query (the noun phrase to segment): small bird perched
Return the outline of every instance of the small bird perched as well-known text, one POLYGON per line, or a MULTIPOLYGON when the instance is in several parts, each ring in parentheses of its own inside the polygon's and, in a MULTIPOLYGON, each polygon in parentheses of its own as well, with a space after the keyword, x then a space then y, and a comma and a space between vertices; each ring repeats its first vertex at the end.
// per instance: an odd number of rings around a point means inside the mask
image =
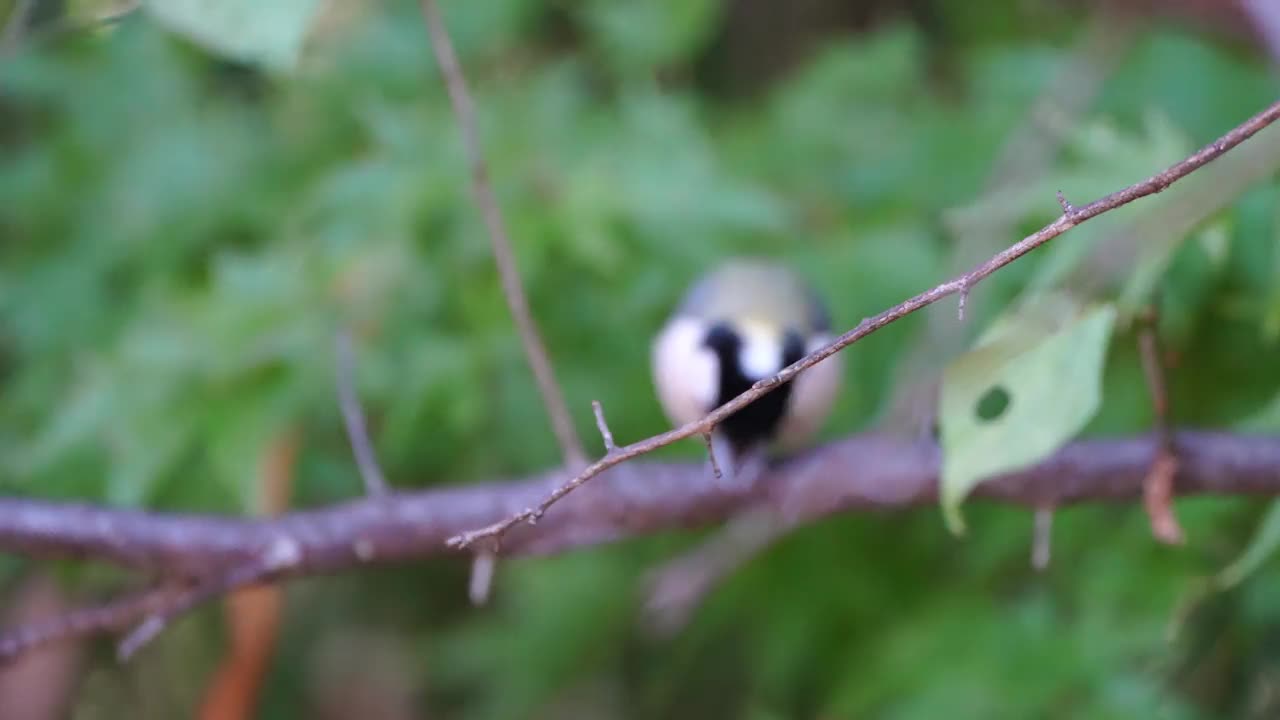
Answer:
MULTIPOLYGON (((652 372, 659 400, 669 420, 677 426, 694 421, 831 340, 829 315, 818 293, 787 267, 765 260, 741 258, 727 261, 695 282, 653 343, 652 372)), ((829 414, 841 382, 841 363, 838 355, 827 358, 723 421, 712 434, 713 454, 725 477, 734 478, 740 465, 759 471, 771 445, 792 449, 815 434, 829 414)))

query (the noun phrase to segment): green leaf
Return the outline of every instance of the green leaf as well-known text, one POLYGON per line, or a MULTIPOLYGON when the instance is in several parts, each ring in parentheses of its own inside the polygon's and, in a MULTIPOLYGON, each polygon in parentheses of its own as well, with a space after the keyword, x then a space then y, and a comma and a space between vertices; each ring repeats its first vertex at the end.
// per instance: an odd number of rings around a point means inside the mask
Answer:
POLYGON ((1214 583, 1219 589, 1226 590, 1238 584, 1261 567, 1272 555, 1280 544, 1280 500, 1273 500, 1266 514, 1246 548, 1237 559, 1218 573, 1214 579, 1214 583))
POLYGON ((944 373, 941 397, 941 431, 944 456, 941 493, 945 518, 951 531, 962 534, 964 526, 958 505, 981 480, 1031 464, 1057 450, 1092 418, 1100 403, 1100 381, 1116 311, 1112 305, 1102 306, 1054 330, 1045 323, 1044 303, 1039 311, 1011 317, 987 334, 983 342, 951 364, 944 373))
POLYGON ((312 19, 319 5, 318 0, 272 0, 268 3, 251 0, 144 0, 144 7, 157 21, 171 31, 181 34, 212 52, 241 61, 259 64, 274 70, 290 70, 295 64, 312 19))

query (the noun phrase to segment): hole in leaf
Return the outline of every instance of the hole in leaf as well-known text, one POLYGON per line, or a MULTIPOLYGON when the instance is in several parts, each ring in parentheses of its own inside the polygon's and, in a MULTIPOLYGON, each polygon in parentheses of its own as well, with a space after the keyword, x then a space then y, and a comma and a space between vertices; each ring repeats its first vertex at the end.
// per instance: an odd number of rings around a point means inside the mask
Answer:
POLYGON ((975 411, 978 418, 984 421, 993 421, 1001 417, 1006 411, 1011 401, 1009 393, 1002 386, 994 386, 982 395, 976 404, 975 411))

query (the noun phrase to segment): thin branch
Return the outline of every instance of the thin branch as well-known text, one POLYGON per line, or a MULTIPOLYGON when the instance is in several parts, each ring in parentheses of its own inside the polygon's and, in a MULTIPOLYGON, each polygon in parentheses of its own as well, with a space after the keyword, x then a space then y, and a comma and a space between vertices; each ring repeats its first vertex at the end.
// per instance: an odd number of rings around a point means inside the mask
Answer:
POLYGON ((1042 571, 1048 568, 1051 559, 1052 539, 1052 528, 1055 511, 1053 508, 1037 508, 1033 514, 1033 536, 1031 562, 1034 569, 1042 571))
POLYGON ((721 480, 723 476, 715 451, 712 433, 708 432, 702 434, 702 438, 704 442, 712 471, 713 476, 717 480, 721 480))
POLYGON ((617 447, 612 433, 608 426, 601 402, 592 400, 592 407, 598 430, 600 433, 607 453, 615 451, 617 447))
POLYGON ((0 665, 5 665, 30 650, 54 643, 75 638, 119 631, 145 615, 160 608, 172 592, 172 588, 156 588, 129 595, 104 605, 78 609, 65 614, 6 630, 0 634, 0 665))
POLYGON ((803 371, 877 330, 953 294, 971 289, 991 274, 1079 224, 1141 198, 1157 193, 1227 152, 1280 118, 1280 105, 1278 101, 1184 160, 1149 178, 1103 197, 1066 214, 966 273, 909 299, 900 304, 862 322, 830 343, 789 366, 773 376, 757 382, 749 389, 702 418, 667 432, 622 447, 598 460, 533 504, 497 522, 459 534, 449 540, 451 547, 465 548, 479 541, 498 539, 520 523, 534 523, 554 504, 592 478, 609 468, 680 440, 708 432, 734 413, 790 380, 803 371))
POLYGON ((195 583, 148 612, 140 624, 129 633, 118 645, 117 654, 120 660, 127 660, 153 639, 175 618, 188 612, 203 603, 226 594, 234 590, 258 583, 274 575, 297 565, 302 559, 300 543, 290 537, 282 535, 275 539, 259 557, 225 572, 195 583))
MULTIPOLYGON (((415 561, 448 553, 444 539, 522 508, 564 481, 562 469, 522 480, 393 493, 391 502, 368 497, 321 509, 295 511, 273 518, 248 518, 147 512, 17 498, 0 499, 0 550, 29 557, 92 559, 179 577, 222 578, 223 588, 245 580, 232 572, 248 566, 250 578, 273 555, 286 561, 266 565, 271 580, 340 572, 371 565, 415 561)), ((770 469, 749 486, 714 481, 703 462, 673 463, 646 461, 611 472, 554 508, 537 527, 523 526, 504 539, 504 552, 546 554, 669 530, 703 527, 758 509, 768 509, 782 527, 796 527, 839 512, 935 506, 940 452, 934 444, 871 432, 826 445, 770 469)), ((1135 437, 1078 441, 1034 466, 982 483, 972 497, 1031 508, 1060 507, 1085 502, 1131 502, 1140 496, 1160 439, 1155 433, 1135 437)), ((1184 431, 1173 436, 1180 463, 1173 487, 1178 494, 1280 495, 1280 437, 1184 431)), ((85 610, 36 630, 21 626, 0 634, 0 658, 57 638, 110 631, 150 613, 169 619, 177 614, 169 604, 141 607, 135 602, 85 610)))
POLYGON ((339 403, 349 440, 367 493, 372 496, 383 496, 389 492, 389 488, 378 462, 367 432, 365 417, 355 387, 355 362, 351 336, 346 330, 338 331, 335 342, 335 378, 339 403))
POLYGON ((473 560, 468 587, 468 596, 473 605, 480 606, 486 603, 490 594, 497 558, 495 553, 489 552, 478 552, 473 560))
POLYGON ((1056 198, 1062 211, 1065 216, 1070 216, 1075 213, 1076 209, 1066 198, 1062 190, 1056 190, 1056 198))
MULTIPOLYGON (((1018 205, 1006 199, 1045 177, 1050 165, 1111 74, 1131 45, 1135 29, 1140 26, 1129 13, 1111 5, 1095 8, 1076 43, 1010 136, 1004 142, 973 205, 948 211, 946 224, 955 240, 948 262, 948 275, 961 273, 992 253, 1014 232, 1017 220, 1006 209, 1018 205)), ((959 353, 973 329, 955 321, 985 312, 982 292, 973 297, 962 287, 955 314, 931 310, 928 314, 926 331, 899 363, 899 377, 889 404, 887 425, 910 432, 928 433, 933 424, 937 403, 936 380, 941 372, 940 362, 959 353)))
POLYGON ((1185 535, 1172 509, 1173 483, 1178 464, 1171 430, 1168 391, 1157 333, 1154 309, 1142 317, 1138 337, 1142 365, 1152 403, 1158 441, 1155 458, 1144 482, 1144 505, 1150 520, 1153 535, 1162 542, 1169 544, 1182 544, 1185 540, 1185 535))
POLYGON ((579 468, 586 462, 586 455, 574 426, 547 352, 529 308, 504 220, 491 187, 476 120, 474 106, 460 64, 435 0, 421 0, 421 6, 433 50, 445 82, 471 169, 471 188, 488 230, 504 294, 563 455, 566 467, 579 468))

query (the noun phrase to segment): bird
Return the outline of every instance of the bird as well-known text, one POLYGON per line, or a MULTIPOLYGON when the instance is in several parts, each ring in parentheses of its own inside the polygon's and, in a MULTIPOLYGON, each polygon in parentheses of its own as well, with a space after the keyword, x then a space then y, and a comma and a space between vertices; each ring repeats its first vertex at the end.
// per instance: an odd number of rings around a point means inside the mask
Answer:
MULTIPOLYGON (((694 281, 652 342, 651 373, 657 396, 667 419, 677 427, 698 419, 832 340, 830 315, 821 295, 795 271, 779 261, 754 257, 728 258, 694 281)), ((833 354, 720 422, 710 435, 710 467, 727 483, 750 483, 765 466, 772 450, 796 451, 819 431, 831 412, 842 382, 842 360, 833 354)))

